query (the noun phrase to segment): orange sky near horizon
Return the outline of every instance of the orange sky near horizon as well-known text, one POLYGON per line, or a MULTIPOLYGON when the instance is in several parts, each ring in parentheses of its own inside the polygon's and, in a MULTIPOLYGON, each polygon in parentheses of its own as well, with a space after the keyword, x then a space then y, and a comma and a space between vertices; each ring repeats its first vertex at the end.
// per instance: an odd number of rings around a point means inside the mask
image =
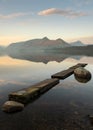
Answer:
POLYGON ((6 46, 12 43, 17 42, 29 40, 30 39, 24 38, 26 37, 15 36, 13 37, 0 37, 0 45, 6 46))

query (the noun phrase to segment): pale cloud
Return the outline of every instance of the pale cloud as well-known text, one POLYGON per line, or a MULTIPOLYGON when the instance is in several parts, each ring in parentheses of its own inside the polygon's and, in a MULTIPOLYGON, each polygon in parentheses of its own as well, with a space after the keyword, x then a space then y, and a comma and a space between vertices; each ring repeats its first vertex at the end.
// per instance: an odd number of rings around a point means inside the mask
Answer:
POLYGON ((80 12, 72 10, 65 10, 53 8, 49 8, 51 9, 47 9, 39 12, 38 15, 45 16, 57 14, 55 15, 61 15, 67 17, 79 17, 86 16, 89 14, 82 12, 80 12))
POLYGON ((20 85, 25 85, 27 84, 23 82, 13 81, 0 79, 0 86, 3 85, 11 84, 20 85))
POLYGON ((30 15, 33 13, 28 13, 18 12, 20 13, 15 13, 4 15, 5 14, 0 14, 0 19, 10 19, 23 16, 30 15))

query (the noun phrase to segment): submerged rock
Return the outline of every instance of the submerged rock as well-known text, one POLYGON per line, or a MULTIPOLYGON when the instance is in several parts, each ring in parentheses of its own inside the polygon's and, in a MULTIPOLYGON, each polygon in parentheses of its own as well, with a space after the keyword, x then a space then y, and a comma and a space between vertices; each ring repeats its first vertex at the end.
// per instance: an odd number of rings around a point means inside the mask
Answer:
POLYGON ((84 83, 88 82, 91 78, 91 73, 87 70, 82 67, 79 67, 75 69, 74 72, 75 79, 80 82, 84 83))
POLYGON ((12 101, 7 101, 7 103, 6 101, 2 107, 2 109, 5 113, 6 112, 10 113, 20 111, 24 109, 24 104, 18 102, 12 101))

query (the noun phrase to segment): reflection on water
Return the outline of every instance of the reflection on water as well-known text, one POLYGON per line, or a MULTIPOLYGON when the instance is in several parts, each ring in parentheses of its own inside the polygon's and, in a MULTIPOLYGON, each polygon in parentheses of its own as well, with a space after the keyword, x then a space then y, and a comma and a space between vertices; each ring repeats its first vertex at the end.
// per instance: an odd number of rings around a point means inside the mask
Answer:
MULTIPOLYGON (((85 84, 78 82, 74 79, 74 75, 70 77, 61 81, 59 85, 56 86, 52 89, 40 97, 39 99, 25 107, 24 111, 14 114, 9 115, 5 113, 4 113, 0 110, 0 130, 20 130, 18 129, 27 130, 54 130, 67 129, 71 130, 77 128, 78 130, 82 129, 91 130, 92 126, 91 126, 87 115, 93 115, 93 81, 92 79, 88 82, 85 84)), ((81 62, 90 63, 86 68, 88 70, 92 73, 93 73, 93 58, 86 57, 82 57, 79 61, 79 59, 68 58, 63 61, 59 63, 55 61, 49 62, 46 65, 42 62, 37 63, 32 61, 21 60, 13 59, 9 57, 0 57, 0 108, 1 108, 2 104, 9 98, 7 97, 10 92, 16 91, 29 86, 43 80, 51 77, 51 75, 55 73, 63 70, 68 68, 77 63, 81 62)))

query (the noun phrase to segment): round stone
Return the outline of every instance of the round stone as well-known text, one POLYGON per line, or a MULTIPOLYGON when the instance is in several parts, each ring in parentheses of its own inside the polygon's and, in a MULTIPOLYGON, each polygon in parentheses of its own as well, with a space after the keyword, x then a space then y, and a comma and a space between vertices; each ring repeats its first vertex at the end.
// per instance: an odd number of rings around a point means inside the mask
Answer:
POLYGON ((20 111, 24 109, 24 104, 14 101, 6 101, 2 107, 2 109, 5 113, 6 112, 10 113, 20 111))
POLYGON ((75 79, 80 82, 84 83, 88 82, 91 78, 91 73, 87 70, 82 67, 79 67, 75 69, 74 72, 75 79))

